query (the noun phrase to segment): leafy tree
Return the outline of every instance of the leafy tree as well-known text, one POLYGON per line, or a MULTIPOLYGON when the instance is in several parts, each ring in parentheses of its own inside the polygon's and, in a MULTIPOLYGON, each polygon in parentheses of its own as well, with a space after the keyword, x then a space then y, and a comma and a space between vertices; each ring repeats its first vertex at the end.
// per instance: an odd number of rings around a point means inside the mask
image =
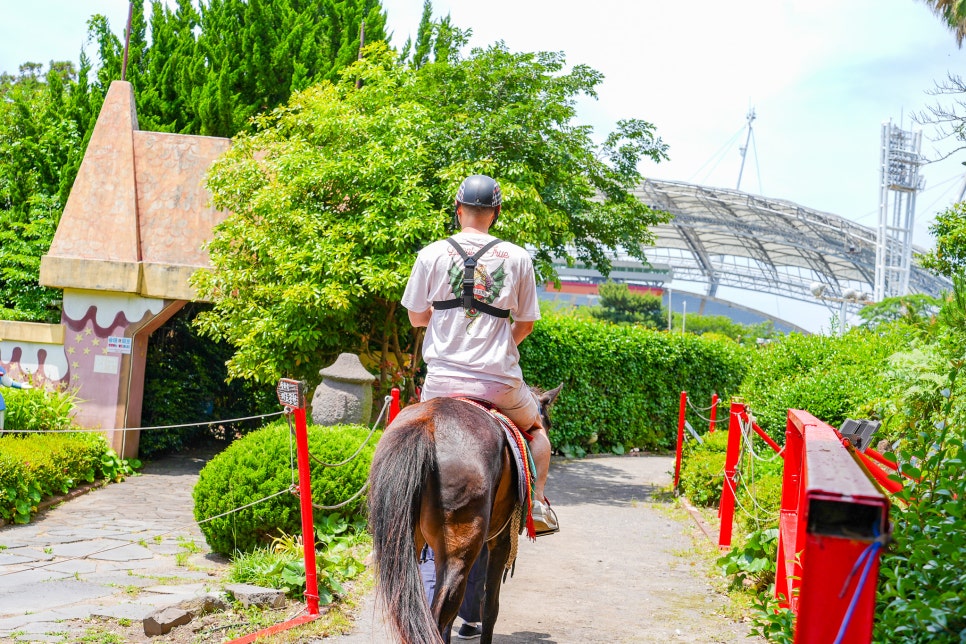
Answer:
POLYGON ((398 302, 418 248, 443 236, 458 184, 468 173, 485 172, 501 181, 506 207, 494 232, 503 238, 533 247, 540 277, 553 277, 552 257, 575 255, 608 271, 607 251, 621 247, 639 257, 652 238, 647 226, 666 217, 641 204, 628 190, 640 181, 635 162, 643 155, 657 162, 665 157, 665 147, 647 122, 625 120, 600 148, 590 139, 590 127, 573 124, 575 96, 593 93, 601 75, 581 64, 564 73, 564 57, 558 53, 514 54, 501 44, 447 61, 435 61, 417 68, 403 64, 382 44, 376 44, 335 84, 326 82, 294 95, 288 105, 256 120, 257 132, 240 134, 231 149, 213 166, 208 183, 216 205, 233 213, 217 230, 208 250, 215 270, 196 274, 194 281, 202 295, 214 301, 214 310, 197 318, 205 333, 230 341, 238 350, 229 364, 229 375, 271 383, 283 373, 313 379, 319 366, 347 347, 366 352, 371 342, 379 353, 384 383, 392 366, 414 368, 415 342, 398 302), (361 90, 353 82, 363 78, 361 90))
MULTIPOLYGON (((148 20, 144 0, 134 2, 127 75, 135 90, 140 128, 148 130, 232 136, 252 115, 285 102, 292 91, 324 78, 332 78, 358 55, 360 22, 365 19, 369 42, 384 39, 385 18, 378 0, 212 0, 195 5, 191 0, 179 0, 174 10, 159 0, 152 0, 148 20)), ((91 82, 92 62, 81 52, 79 67, 67 62, 52 62, 46 72, 40 63, 24 63, 18 75, 0 74, 0 289, 0 318, 57 322, 59 291, 38 286, 40 256, 47 253, 109 83, 120 78, 123 61, 123 38, 113 33, 105 16, 95 15, 88 22, 89 36, 95 44, 99 66, 91 82)))
MULTIPOLYGON (((724 315, 709 315, 687 314, 684 322, 685 332, 699 335, 712 334, 726 337, 748 346, 756 346, 759 338, 766 339, 774 338, 781 335, 774 327, 773 323, 767 320, 759 323, 748 325, 737 322, 724 315)), ((672 328, 680 329, 682 325, 682 313, 673 313, 672 328)))
MULTIPOLYGON (((231 136, 247 125, 250 117, 286 102, 293 90, 302 89, 315 82, 336 79, 341 69, 355 60, 359 53, 361 24, 364 20, 368 42, 385 40, 385 15, 378 0, 209 0, 196 4, 189 0, 179 0, 175 11, 159 0, 151 0, 150 22, 145 19, 143 0, 134 4, 127 76, 134 87, 142 129, 221 136, 231 136)), ((90 22, 90 37, 97 43, 102 64, 98 75, 102 93, 111 81, 119 78, 123 60, 123 40, 112 32, 105 17, 96 15, 90 22)))
POLYGON ((952 206, 936 216, 935 221, 929 226, 930 232, 936 237, 936 248, 920 258, 921 264, 926 269, 949 278, 959 275, 966 275, 966 202, 960 202, 952 206))
POLYGON ((940 16, 954 34, 957 40, 957 44, 961 47, 966 36, 966 1, 962 0, 923 0, 936 14, 940 16))
POLYGON ((430 0, 425 0, 420 22, 417 30, 416 45, 408 37, 400 53, 400 60, 406 62, 415 67, 421 67, 430 61, 430 51, 433 55, 433 60, 439 62, 456 60, 459 50, 468 43, 470 31, 464 31, 453 25, 449 15, 437 21, 432 20, 432 4, 430 0))
POLYGON ((887 298, 880 302, 867 305, 860 309, 859 315, 863 320, 863 325, 874 330, 880 325, 898 320, 902 320, 911 327, 926 328, 934 323, 941 306, 941 299, 922 294, 910 294, 903 296, 887 298))
POLYGON ((84 80, 90 66, 82 55, 80 71, 69 62, 52 62, 45 73, 42 65, 31 63, 21 65, 18 76, 0 75, 0 318, 55 322, 60 318, 54 302, 61 296, 58 291, 39 286, 38 279, 40 258, 48 249, 82 157, 83 149, 93 124, 92 111, 95 107, 90 100, 84 80))
POLYGON ((662 324, 665 315, 661 302, 661 297, 653 294, 632 292, 627 284, 609 281, 599 286, 600 303, 600 310, 595 312, 597 318, 617 323, 633 323, 640 324, 648 328, 659 328, 662 324))

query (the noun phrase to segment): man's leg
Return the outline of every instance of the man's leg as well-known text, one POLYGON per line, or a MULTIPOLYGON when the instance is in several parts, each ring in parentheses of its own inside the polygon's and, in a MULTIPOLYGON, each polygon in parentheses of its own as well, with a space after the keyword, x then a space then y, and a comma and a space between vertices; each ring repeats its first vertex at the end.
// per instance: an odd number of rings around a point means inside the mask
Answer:
POLYGON ((536 479, 534 483, 534 496, 533 519, 538 534, 556 533, 559 529, 554 512, 550 509, 544 493, 545 487, 548 477, 552 448, 546 430, 542 424, 537 398, 524 384, 522 389, 518 390, 513 394, 509 394, 499 403, 504 413, 520 428, 528 432, 532 437, 529 446, 536 470, 536 479))
POLYGON ((479 636, 482 632, 481 624, 488 560, 488 549, 485 545, 470 571, 462 604, 459 609, 458 615, 464 622, 457 634, 458 639, 471 639, 479 636))
POLYGON ((428 603, 432 603, 435 593, 436 578, 434 554, 431 548, 425 546, 420 554, 419 563, 419 569, 428 603))
POLYGON ((545 485, 548 477, 552 448, 546 430, 541 426, 535 426, 530 429, 530 433, 533 438, 529 445, 536 469, 536 479, 534 485, 534 493, 536 498, 542 502, 547 502, 544 493, 545 485))

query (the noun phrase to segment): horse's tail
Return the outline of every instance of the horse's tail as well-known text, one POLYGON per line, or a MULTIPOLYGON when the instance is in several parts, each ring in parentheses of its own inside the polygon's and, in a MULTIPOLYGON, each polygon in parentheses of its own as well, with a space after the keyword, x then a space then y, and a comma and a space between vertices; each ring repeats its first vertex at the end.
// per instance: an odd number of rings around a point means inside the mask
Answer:
POLYGON ((419 518, 420 500, 427 477, 437 469, 435 449, 432 438, 424 426, 418 423, 400 425, 384 433, 375 452, 369 478, 369 525, 373 540, 373 552, 378 571, 378 581, 387 616, 399 640, 405 644, 437 644, 441 641, 425 595, 416 557, 414 537, 419 518))

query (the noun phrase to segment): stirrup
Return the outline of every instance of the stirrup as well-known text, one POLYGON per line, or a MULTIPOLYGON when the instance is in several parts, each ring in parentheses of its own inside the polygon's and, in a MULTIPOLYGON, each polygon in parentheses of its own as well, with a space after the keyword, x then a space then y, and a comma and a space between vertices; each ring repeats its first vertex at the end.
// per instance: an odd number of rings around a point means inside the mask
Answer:
POLYGON ((560 531, 559 522, 553 509, 549 506, 549 500, 546 504, 535 499, 532 512, 536 537, 549 535, 560 531))

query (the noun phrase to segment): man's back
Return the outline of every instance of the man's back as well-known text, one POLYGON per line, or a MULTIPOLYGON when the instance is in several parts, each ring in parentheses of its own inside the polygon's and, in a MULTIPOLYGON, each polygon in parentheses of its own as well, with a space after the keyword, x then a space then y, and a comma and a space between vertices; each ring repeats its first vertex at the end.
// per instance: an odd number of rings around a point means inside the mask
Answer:
MULTIPOLYGON (((423 353, 429 370, 439 375, 458 377, 471 376, 511 384, 522 382, 518 352, 507 320, 476 310, 468 311, 459 307, 434 311, 428 326, 423 353)), ((479 258, 474 274, 474 298, 497 308, 508 310, 514 321, 534 321, 540 318, 532 261, 526 250, 502 240, 479 258)), ((464 261, 455 248, 444 239, 426 247, 419 253, 402 301, 406 309, 420 311, 438 302, 461 297, 463 289, 464 261)), ((470 257, 495 237, 486 234, 460 232, 452 237, 470 257)))

